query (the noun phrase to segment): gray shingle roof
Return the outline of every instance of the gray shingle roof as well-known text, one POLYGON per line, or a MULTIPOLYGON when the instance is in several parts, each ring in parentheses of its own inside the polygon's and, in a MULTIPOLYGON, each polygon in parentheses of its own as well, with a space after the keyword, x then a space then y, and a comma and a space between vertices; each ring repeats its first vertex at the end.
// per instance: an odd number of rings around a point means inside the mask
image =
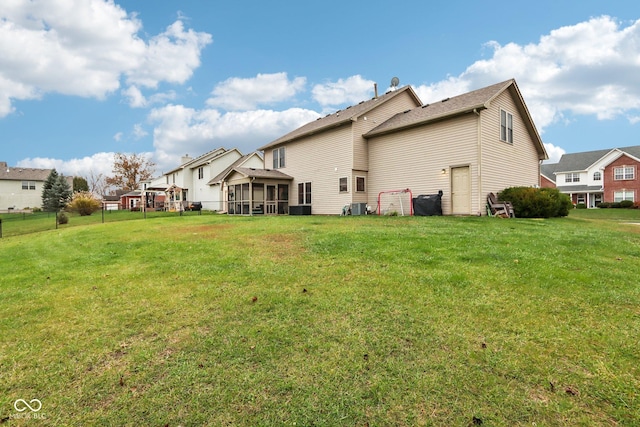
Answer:
POLYGON ((365 134, 365 138, 385 133, 402 128, 416 125, 446 117, 449 117, 457 114, 469 112, 475 109, 486 109, 489 102, 516 81, 512 79, 489 86, 437 102, 423 105, 423 106, 401 113, 397 114, 365 134))
POLYGON ((212 185, 216 184, 220 182, 235 168, 242 164, 248 159, 255 154, 260 155, 255 152, 242 156, 235 161, 221 172, 209 181, 206 185, 212 185))
POLYGON ((50 174, 52 169, 21 168, 11 167, 6 166, 6 162, 0 162, 4 164, 0 169, 0 180, 4 180, 21 181, 25 180, 36 181, 46 181, 46 180, 50 174))
MULTIPOLYGON (((616 148, 584 152, 564 154, 561 158, 556 169, 556 172, 564 172, 583 171, 587 169, 603 157, 615 149, 616 148)), ((640 159, 640 146, 631 146, 629 147, 617 148, 617 150, 628 154, 636 158, 640 159)))
POLYGON ((232 170, 248 177, 254 178, 263 178, 278 179, 293 180, 293 177, 276 170, 266 169, 237 167, 232 170))
POLYGON ((388 133, 403 129, 421 125, 456 116, 456 115, 469 113, 475 110, 480 111, 489 107, 490 103, 500 94, 508 89, 513 97, 527 129, 535 145, 541 159, 547 159, 547 154, 541 139, 514 79, 492 85, 434 103, 428 104, 397 114, 365 134, 365 138, 388 133))
POLYGON ((546 164, 542 164, 540 167, 541 175, 542 175, 555 182, 556 178, 555 177, 555 173, 559 164, 560 163, 548 163, 546 164))
POLYGON ((418 104, 421 102, 418 97, 410 86, 406 86, 395 91, 391 91, 377 97, 346 108, 306 124, 279 138, 259 148, 259 150, 264 150, 296 139, 314 134, 324 130, 339 126, 366 113, 377 106, 395 97, 404 92, 408 91, 415 99, 418 104))

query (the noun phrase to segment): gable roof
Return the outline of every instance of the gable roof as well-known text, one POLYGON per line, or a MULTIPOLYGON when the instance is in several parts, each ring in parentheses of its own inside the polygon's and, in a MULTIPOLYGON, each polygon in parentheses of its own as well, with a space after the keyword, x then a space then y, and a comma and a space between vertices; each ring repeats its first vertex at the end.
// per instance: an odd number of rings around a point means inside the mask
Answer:
POLYGON ((240 166, 244 163, 250 158, 255 155, 262 159, 259 153, 255 152, 250 153, 239 158, 217 175, 208 182, 207 185, 213 185, 219 183, 225 179, 233 169, 240 166))
POLYGON ((38 181, 46 181, 53 169, 24 168, 20 167, 16 168, 7 166, 6 162, 0 162, 0 180, 23 181, 23 180, 38 181))
POLYGON ((177 167, 163 174, 162 176, 171 174, 187 168, 193 168, 198 167, 202 164, 211 159, 219 156, 227 152, 226 148, 220 147, 215 149, 201 155, 193 159, 191 159, 177 167))
POLYGON ((390 91, 380 96, 372 98, 331 114, 308 123, 269 143, 259 148, 260 151, 272 147, 317 133, 325 130, 340 126, 350 121, 352 121, 376 107, 396 97, 407 91, 419 106, 421 102, 414 90, 409 86, 405 86, 395 91, 390 91))
POLYGON ((545 163, 547 164, 542 164, 540 167, 540 174, 549 180, 555 182, 556 180, 555 176, 555 172, 556 172, 558 167, 558 163, 545 163))
POLYGON ((585 171, 601 159, 613 151, 617 151, 635 158, 636 159, 640 159, 640 146, 632 146, 628 147, 597 150, 585 152, 564 154, 561 158, 556 169, 556 172, 564 172, 585 171))
POLYGON ((450 118, 455 116, 489 108, 492 101, 505 91, 510 92, 532 138, 541 159, 548 158, 545 148, 514 79, 505 81, 437 102, 428 104, 397 114, 374 128, 364 135, 365 138, 381 135, 450 118))
POLYGON ((235 167, 232 171, 240 174, 246 177, 251 178, 263 178, 276 179, 293 180, 294 178, 280 171, 269 169, 251 168, 235 167))

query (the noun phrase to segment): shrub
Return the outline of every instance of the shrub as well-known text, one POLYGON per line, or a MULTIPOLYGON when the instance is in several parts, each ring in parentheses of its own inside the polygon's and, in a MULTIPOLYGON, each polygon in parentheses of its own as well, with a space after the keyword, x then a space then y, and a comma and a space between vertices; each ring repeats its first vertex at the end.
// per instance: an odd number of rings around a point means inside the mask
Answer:
POLYGON ((578 209, 585 209, 587 208, 586 204, 582 203, 577 203, 579 204, 576 204, 575 208, 578 209))
POLYGON ((90 215, 101 208, 101 203, 94 197, 92 193, 85 191, 79 191, 74 194, 72 200, 67 206, 67 210, 78 213, 81 216, 86 216, 90 215))
POLYGON ((67 224, 69 220, 67 215, 63 212, 60 212, 57 214, 57 218, 58 224, 67 224))
POLYGON ((511 187, 500 192, 498 196, 500 200, 509 201, 513 204, 516 217, 529 218, 539 218, 562 217, 567 216, 573 205, 569 196, 562 193, 556 188, 511 187))
POLYGON ((631 208, 634 206, 634 202, 630 200, 624 200, 619 203, 620 204, 620 208, 627 208, 625 209, 631 208))

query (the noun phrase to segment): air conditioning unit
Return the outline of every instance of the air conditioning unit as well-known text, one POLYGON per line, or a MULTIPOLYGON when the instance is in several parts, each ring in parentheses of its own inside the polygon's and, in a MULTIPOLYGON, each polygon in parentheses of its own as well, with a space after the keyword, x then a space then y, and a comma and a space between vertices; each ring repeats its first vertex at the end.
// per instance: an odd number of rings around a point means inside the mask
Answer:
POLYGON ((366 213, 366 203, 351 203, 351 215, 365 215, 366 213))

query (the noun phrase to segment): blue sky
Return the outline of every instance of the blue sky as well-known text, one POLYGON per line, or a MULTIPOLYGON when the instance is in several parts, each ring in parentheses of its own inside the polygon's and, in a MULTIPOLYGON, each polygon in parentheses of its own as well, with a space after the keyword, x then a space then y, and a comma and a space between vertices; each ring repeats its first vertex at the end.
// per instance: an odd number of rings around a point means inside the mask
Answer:
POLYGON ((197 156, 218 147, 238 148, 246 154, 310 120, 371 97, 375 81, 381 93, 387 90, 392 76, 399 77, 401 86, 411 84, 425 104, 515 77, 553 161, 564 152, 575 152, 640 144, 640 10, 632 1, 589 1, 485 2, 452 0, 447 2, 354 0, 313 2, 272 1, 156 0, 151 2, 131 0, 18 0, 0 4, 0 159, 12 166, 57 168, 62 174, 109 175, 114 152, 144 153, 157 163, 157 175, 178 165, 181 155, 197 156))

